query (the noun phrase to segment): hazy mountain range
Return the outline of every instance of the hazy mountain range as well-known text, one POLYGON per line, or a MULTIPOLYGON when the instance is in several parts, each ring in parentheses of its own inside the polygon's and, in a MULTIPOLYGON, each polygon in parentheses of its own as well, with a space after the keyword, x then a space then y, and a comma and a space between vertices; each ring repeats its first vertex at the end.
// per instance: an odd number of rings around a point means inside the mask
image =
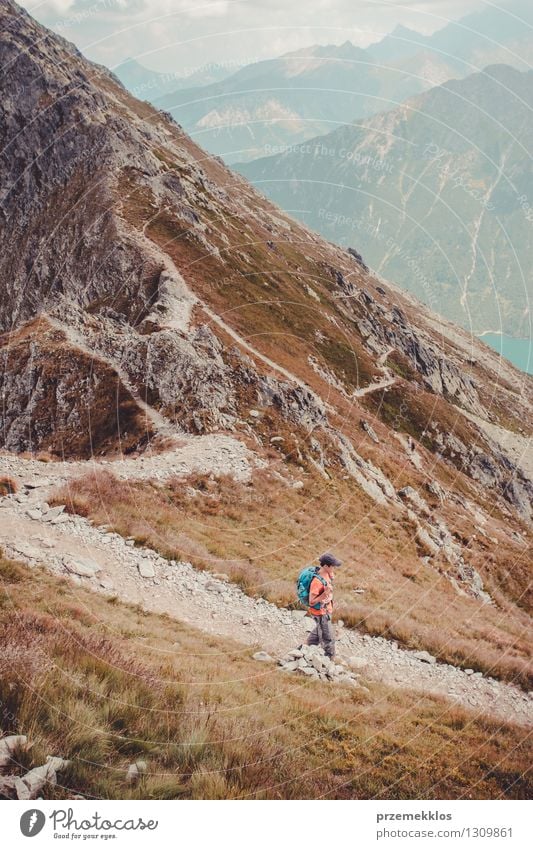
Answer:
POLYGON ((502 62, 522 70, 528 69, 532 54, 530 26, 533 21, 533 6, 524 0, 516 0, 505 11, 488 6, 481 11, 467 16, 427 37, 400 26, 378 43, 362 50, 349 42, 341 45, 315 46, 246 66, 225 78, 210 83, 184 87, 182 82, 171 92, 172 82, 165 78, 159 88, 153 75, 144 95, 138 83, 139 73, 131 74, 131 65, 116 72, 136 95, 149 100, 169 112, 208 152, 223 156, 228 163, 244 161, 273 153, 273 146, 294 144, 335 129, 338 125, 394 107, 407 98, 452 78, 461 78, 487 65, 502 62))
POLYGON ((356 243, 367 261, 378 272, 393 279, 447 317, 476 333, 496 329, 521 338, 530 336, 530 300, 532 296, 532 245, 531 238, 533 186, 530 146, 533 135, 533 75, 500 65, 433 89, 389 111, 315 139, 293 151, 239 166, 240 170, 271 198, 328 238, 345 245, 356 243))
POLYGON ((156 100, 167 94, 183 89, 188 89, 194 86, 204 86, 214 83, 235 72, 238 64, 230 66, 216 63, 204 65, 187 74, 181 74, 177 72, 158 72, 147 68, 138 60, 130 57, 114 68, 113 72, 132 94, 142 100, 156 100))

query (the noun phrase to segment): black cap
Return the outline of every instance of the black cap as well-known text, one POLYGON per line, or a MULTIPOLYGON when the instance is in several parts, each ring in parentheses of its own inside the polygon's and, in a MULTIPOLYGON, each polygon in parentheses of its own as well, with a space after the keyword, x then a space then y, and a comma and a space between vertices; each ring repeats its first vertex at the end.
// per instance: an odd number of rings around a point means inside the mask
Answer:
POLYGON ((320 556, 319 561, 321 566, 339 567, 342 565, 341 561, 336 558, 330 553, 326 552, 320 556))

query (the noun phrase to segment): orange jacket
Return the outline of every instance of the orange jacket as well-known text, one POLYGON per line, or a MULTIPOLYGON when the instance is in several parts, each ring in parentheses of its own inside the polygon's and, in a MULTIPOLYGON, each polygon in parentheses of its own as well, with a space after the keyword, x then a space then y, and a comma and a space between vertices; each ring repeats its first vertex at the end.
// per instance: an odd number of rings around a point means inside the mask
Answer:
POLYGON ((310 607, 308 609, 309 613, 315 616, 321 616, 325 614, 331 614, 333 609, 333 604, 331 599, 327 602, 319 609, 314 609, 311 605, 320 602, 320 597, 328 591, 331 593, 333 592, 333 586, 331 581, 324 576, 320 576, 326 581, 326 586, 324 586, 321 580, 316 577, 313 578, 310 585, 310 607))

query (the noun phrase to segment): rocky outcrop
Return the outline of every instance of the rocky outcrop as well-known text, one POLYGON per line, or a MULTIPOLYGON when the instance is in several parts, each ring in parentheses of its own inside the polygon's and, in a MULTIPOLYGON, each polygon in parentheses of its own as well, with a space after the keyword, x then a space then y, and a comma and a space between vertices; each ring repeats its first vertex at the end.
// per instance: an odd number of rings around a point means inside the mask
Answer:
POLYGON ((19 332, 0 336, 1 374, 3 395, 1 444, 11 450, 48 450, 61 456, 73 454, 85 457, 122 447, 123 452, 140 445, 152 434, 152 424, 145 416, 142 409, 113 367, 68 342, 65 334, 55 329, 45 319, 27 324, 19 332))
POLYGON ((447 355, 420 329, 413 327, 406 315, 398 306, 387 310, 366 293, 358 293, 358 300, 365 304, 366 310, 364 318, 357 317, 357 325, 368 347, 379 356, 391 348, 397 349, 405 356, 413 368, 413 372, 421 376, 426 386, 433 392, 478 415, 486 415, 474 382, 464 370, 447 355))
POLYGON ((45 764, 33 768, 22 774, 15 772, 19 767, 17 756, 18 751, 25 751, 28 747, 27 737, 23 735, 13 735, 0 738, 0 770, 8 774, 0 774, 0 796, 9 799, 16 799, 26 801, 36 799, 47 786, 53 786, 57 784, 57 774, 69 766, 71 762, 59 757, 47 756, 45 764))
MULTIPOLYGON (((318 646, 301 645, 300 647, 292 650, 279 662, 280 668, 287 672, 297 673, 313 679, 347 685, 359 688, 358 677, 356 673, 342 664, 337 663, 326 656, 322 648, 318 646)), ((363 691, 368 692, 367 688, 360 688, 363 691)))

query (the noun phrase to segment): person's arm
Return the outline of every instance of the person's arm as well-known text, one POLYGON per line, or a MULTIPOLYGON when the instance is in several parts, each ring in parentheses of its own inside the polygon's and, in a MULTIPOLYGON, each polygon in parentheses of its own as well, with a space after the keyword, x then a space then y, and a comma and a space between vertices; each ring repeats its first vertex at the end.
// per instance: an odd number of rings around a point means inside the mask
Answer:
POLYGON ((309 604, 312 607, 318 602, 323 605, 328 603, 332 598, 332 594, 331 589, 325 586, 316 578, 314 578, 310 586, 309 604))

